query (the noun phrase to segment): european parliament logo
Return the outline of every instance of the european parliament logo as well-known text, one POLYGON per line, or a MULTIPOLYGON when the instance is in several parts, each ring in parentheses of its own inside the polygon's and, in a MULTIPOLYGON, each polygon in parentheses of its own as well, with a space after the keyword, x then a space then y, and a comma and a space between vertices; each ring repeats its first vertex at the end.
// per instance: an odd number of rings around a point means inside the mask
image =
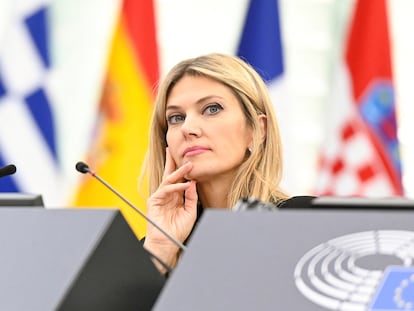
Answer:
POLYGON ((389 267, 385 272, 382 282, 379 287, 370 307, 368 311, 385 311, 408 310, 414 310, 414 267, 407 268, 405 267, 389 267))
POLYGON ((319 245, 307 252, 297 263, 294 274, 296 287, 307 299, 320 306, 330 310, 353 311, 383 311, 414 310, 414 232, 397 230, 380 230, 355 233, 333 239, 319 245))

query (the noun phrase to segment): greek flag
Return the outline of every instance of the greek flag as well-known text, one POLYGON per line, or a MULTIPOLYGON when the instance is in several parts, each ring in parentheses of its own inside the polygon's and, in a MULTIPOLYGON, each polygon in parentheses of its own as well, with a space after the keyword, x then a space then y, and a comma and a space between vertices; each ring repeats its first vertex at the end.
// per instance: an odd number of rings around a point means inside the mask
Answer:
POLYGON ((0 178, 0 192, 20 192, 42 194, 45 204, 57 204, 60 197, 59 162, 54 115, 50 89, 51 63, 49 49, 48 4, 43 0, 31 1, 18 0, 12 1, 11 14, 7 14, 8 20, 2 21, 4 28, 0 35, 0 167, 9 164, 15 164, 17 168, 16 175, 0 178))

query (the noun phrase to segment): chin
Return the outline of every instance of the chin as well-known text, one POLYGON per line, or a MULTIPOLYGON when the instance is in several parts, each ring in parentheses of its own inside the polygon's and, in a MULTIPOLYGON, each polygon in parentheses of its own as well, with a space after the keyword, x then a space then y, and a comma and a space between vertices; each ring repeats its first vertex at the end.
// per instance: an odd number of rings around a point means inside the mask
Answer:
POLYGON ((193 180, 197 182, 202 182, 208 180, 209 180, 212 178, 214 178, 215 174, 211 170, 207 172, 205 171, 197 171, 193 169, 190 173, 183 177, 188 180, 193 180))
POLYGON ((185 177, 185 179, 190 180, 199 181, 206 177, 206 173, 201 171, 198 171, 194 169, 183 177, 185 177))
POLYGON ((195 174, 190 173, 192 174, 187 174, 184 176, 185 180, 191 181, 190 180, 198 181, 197 175, 195 174))

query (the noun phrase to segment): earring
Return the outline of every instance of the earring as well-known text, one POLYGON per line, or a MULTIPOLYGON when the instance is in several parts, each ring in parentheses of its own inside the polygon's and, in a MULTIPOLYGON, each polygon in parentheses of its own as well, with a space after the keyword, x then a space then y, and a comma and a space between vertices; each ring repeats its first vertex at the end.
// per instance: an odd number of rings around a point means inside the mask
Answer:
POLYGON ((252 153, 253 149, 250 145, 248 148, 249 153, 252 153))

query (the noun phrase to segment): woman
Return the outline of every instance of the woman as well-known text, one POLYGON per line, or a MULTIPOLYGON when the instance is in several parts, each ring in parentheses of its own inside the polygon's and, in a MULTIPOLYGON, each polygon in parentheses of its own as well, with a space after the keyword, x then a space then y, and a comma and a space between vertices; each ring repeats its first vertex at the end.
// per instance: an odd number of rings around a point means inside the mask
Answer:
MULTIPOLYGON (((289 198, 279 186, 282 175, 282 155, 280 135, 272 104, 265 83, 253 68, 237 57, 220 54, 209 54, 203 56, 183 61, 176 65, 167 75, 159 88, 150 130, 150 143, 147 161, 150 183, 150 197, 147 202, 147 216, 182 243, 188 238, 203 208, 232 208, 240 198, 254 198, 277 205, 289 198)), ((179 259, 179 247, 153 226, 148 224, 144 247, 170 267, 174 267, 179 259)), ((165 268, 158 264, 160 271, 164 272, 165 268)))

